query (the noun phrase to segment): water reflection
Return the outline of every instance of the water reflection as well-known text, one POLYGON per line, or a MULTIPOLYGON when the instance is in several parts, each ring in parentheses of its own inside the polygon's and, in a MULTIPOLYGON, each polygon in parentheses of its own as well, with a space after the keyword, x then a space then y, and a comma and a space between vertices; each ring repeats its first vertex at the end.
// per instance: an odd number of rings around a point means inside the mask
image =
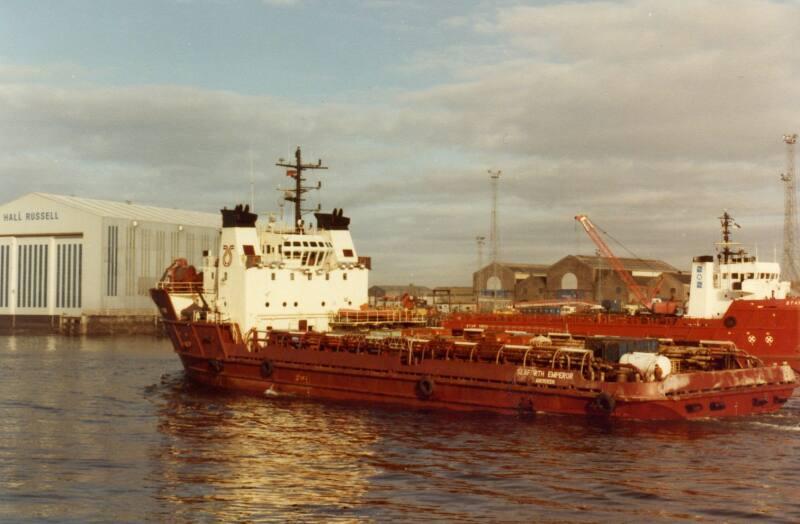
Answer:
POLYGON ((159 431, 166 437, 152 461, 154 481, 160 485, 157 496, 169 506, 168 513, 188 519, 196 518, 198 514, 237 520, 258 520, 279 515, 306 518, 343 514, 359 504, 374 470, 369 464, 373 444, 378 438, 375 427, 368 424, 360 411, 330 411, 322 404, 298 401, 264 400, 250 397, 222 394, 193 386, 179 374, 166 378, 162 404, 159 408, 159 431))
MULTIPOLYGON (((784 415, 732 421, 711 421, 653 424, 605 422, 565 416, 516 417, 420 411, 346 403, 256 398, 223 394, 187 384, 180 373, 169 377, 160 393, 159 429, 166 438, 154 459, 153 481, 160 485, 159 497, 169 510, 187 520, 199 515, 236 520, 259 520, 272 518, 381 521, 426 518, 467 521, 472 519, 515 520, 522 518, 584 519, 589 508, 594 519, 750 519, 755 516, 800 515, 799 507, 791 505, 794 483, 776 458, 799 448, 798 434, 786 430, 782 450, 757 445, 754 441, 765 424, 770 430, 800 424, 800 399, 793 399, 784 415), (762 475, 775 477, 775 467, 788 475, 766 488, 762 475)), ((796 454, 790 462, 800 465, 796 454)))

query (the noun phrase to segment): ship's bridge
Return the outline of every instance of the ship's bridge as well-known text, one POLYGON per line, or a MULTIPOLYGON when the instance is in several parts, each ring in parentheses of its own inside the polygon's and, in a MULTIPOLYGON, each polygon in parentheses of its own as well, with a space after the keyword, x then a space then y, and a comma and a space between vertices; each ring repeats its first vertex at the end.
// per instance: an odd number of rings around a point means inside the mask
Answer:
POLYGON ((326 267, 328 262, 333 262, 333 246, 330 240, 320 235, 308 234, 284 234, 264 233, 262 237, 262 246, 263 259, 266 264, 283 264, 291 268, 304 268, 313 269, 326 267))

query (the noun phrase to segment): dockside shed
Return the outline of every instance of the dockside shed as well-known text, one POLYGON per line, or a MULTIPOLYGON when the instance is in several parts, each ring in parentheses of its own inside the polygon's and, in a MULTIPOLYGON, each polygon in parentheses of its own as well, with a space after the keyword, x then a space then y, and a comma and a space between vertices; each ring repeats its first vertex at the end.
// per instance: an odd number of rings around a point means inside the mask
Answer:
POLYGON ((129 203, 32 192, 0 206, 0 327, 22 317, 46 317, 92 315, 155 315, 148 293, 174 258, 183 257, 195 264, 199 263, 203 250, 217 250, 221 223, 220 214, 170 209, 129 203))

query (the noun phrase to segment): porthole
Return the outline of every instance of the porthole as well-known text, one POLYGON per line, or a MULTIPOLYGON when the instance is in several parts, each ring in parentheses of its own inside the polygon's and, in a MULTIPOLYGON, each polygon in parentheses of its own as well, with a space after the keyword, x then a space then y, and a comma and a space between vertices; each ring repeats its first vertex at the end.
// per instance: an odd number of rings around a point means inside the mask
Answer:
POLYGON ((297 307, 298 306, 298 302, 294 302, 294 307, 297 307))
POLYGON ((287 305, 287 303, 285 302, 282 303, 283 307, 286 307, 287 305))
POLYGON ((324 307, 326 303, 324 302, 326 301, 322 301, 321 304, 322 307, 324 307))
POLYGON ((270 305, 269 301, 268 303, 267 301, 265 304, 265 308, 266 307, 268 308, 270 305))

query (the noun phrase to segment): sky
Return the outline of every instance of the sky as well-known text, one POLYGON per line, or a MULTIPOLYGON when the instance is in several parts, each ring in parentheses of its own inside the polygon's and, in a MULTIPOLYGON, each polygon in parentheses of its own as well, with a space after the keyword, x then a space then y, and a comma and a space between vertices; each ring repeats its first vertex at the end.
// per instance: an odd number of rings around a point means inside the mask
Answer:
POLYGON ((718 217, 726 208, 742 227, 736 238, 768 261, 782 248, 784 189, 779 177, 786 169, 785 132, 800 132, 800 54, 800 1, 600 1, 571 2, 336 0, 1 1, 0 14, 0 203, 37 191, 211 212, 249 200, 251 179, 258 213, 280 213, 278 188, 288 180, 274 163, 300 145, 307 159, 321 158, 330 169, 311 176, 323 189, 309 194, 309 206, 344 208, 360 255, 373 257, 372 284, 469 285, 478 263, 477 236, 489 237, 491 194, 488 170, 502 170, 498 188, 499 261, 550 264, 569 254, 593 254, 596 248, 573 219, 582 212, 616 240, 608 243, 618 255, 660 259, 687 270, 694 255, 710 254, 719 236, 718 217))

